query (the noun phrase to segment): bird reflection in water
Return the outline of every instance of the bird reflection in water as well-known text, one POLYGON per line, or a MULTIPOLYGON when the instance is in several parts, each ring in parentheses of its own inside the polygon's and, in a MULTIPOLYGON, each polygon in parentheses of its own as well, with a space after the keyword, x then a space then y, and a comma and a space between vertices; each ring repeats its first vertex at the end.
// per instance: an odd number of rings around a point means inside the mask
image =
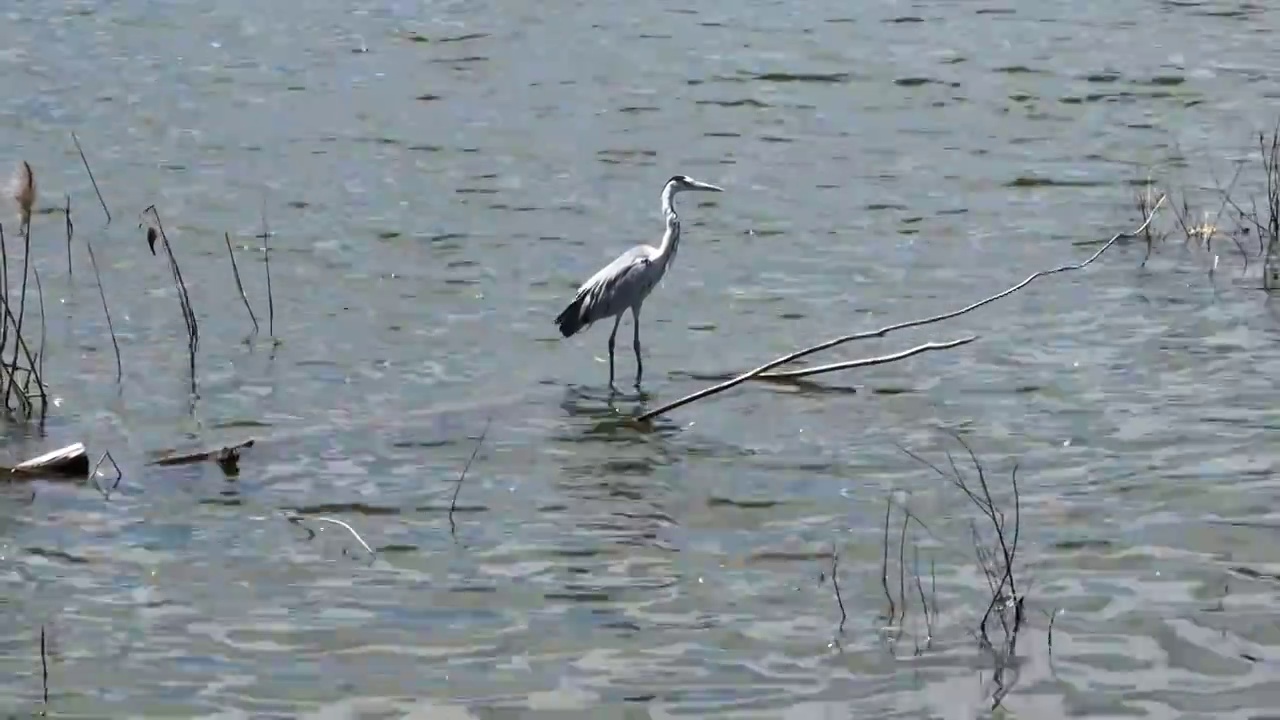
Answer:
POLYGON ((633 419, 646 410, 646 397, 637 401, 620 399, 616 394, 577 387, 568 387, 561 405, 568 417, 562 432, 555 439, 565 446, 573 446, 556 481, 557 489, 574 505, 567 513, 584 533, 622 544, 672 549, 658 537, 660 529, 676 524, 664 508, 672 490, 654 476, 657 469, 674 465, 677 459, 668 439, 675 429, 668 420, 647 427, 633 419))
POLYGON ((564 396, 560 405, 570 419, 568 429, 573 435, 560 436, 560 440, 574 441, 597 440, 627 445, 648 443, 654 436, 665 438, 673 436, 678 428, 670 421, 661 417, 643 423, 635 419, 648 410, 652 395, 644 392, 629 396, 623 396, 612 390, 606 391, 584 386, 570 386, 565 389, 564 396))

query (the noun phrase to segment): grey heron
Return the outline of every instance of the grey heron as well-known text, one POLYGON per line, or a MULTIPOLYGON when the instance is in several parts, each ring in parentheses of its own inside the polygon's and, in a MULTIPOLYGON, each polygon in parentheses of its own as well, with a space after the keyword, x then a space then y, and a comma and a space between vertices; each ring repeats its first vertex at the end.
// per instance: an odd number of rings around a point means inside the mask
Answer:
POLYGON ((637 364, 635 386, 639 390, 643 371, 639 322, 642 304, 661 279, 677 253, 681 236, 680 221, 674 206, 674 196, 683 191, 722 192, 722 188, 681 175, 675 175, 666 182, 661 193, 661 205, 666 225, 666 229, 659 247, 641 244, 631 248, 596 273, 579 287, 574 298, 555 320, 563 337, 568 338, 596 321, 612 317, 616 320, 608 340, 609 364, 609 386, 614 389, 614 354, 616 335, 623 316, 627 310, 631 311, 634 328, 633 347, 637 364))

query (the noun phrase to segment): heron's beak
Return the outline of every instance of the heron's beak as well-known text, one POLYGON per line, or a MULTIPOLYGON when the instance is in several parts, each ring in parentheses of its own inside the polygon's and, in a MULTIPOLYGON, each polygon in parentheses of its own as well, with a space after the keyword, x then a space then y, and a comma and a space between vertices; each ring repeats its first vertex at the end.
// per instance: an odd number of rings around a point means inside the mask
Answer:
POLYGON ((690 189, 713 192, 723 192, 723 188, 711 184, 698 181, 692 181, 690 189))

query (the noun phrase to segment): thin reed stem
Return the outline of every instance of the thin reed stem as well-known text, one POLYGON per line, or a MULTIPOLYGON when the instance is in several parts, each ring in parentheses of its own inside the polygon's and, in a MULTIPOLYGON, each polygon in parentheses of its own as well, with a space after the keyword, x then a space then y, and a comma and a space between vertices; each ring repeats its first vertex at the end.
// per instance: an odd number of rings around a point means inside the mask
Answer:
POLYGON ((233 269, 233 274, 237 289, 250 316, 253 326, 253 334, 257 335, 259 331, 259 324, 244 289, 236 260, 230 239, 229 234, 224 232, 224 237, 233 269))
POLYGON ((457 499, 468 471, 482 447, 490 427, 492 421, 492 417, 486 418, 486 423, 482 432, 477 441, 472 453, 464 467, 456 484, 451 500, 448 516, 451 530, 451 536, 456 536, 456 527, 454 519, 454 515, 456 508, 457 499))
POLYGON ((832 555, 832 561, 831 574, 835 596, 840 613, 841 618, 838 627, 838 632, 842 634, 847 620, 847 612, 843 600, 838 577, 838 567, 839 557, 838 550, 833 542, 832 555))
POLYGON ((264 251, 264 261, 268 299, 269 335, 274 339, 274 305, 270 264, 270 249, 269 242, 270 234, 266 211, 266 198, 264 194, 262 209, 262 235, 264 251))
POLYGON ((188 349, 190 377, 190 391, 193 398, 197 397, 196 366, 196 358, 199 342, 199 333, 198 324, 181 271, 164 228, 157 209, 154 204, 144 209, 143 214, 150 213, 155 225, 148 231, 148 240, 154 250, 154 238, 157 231, 168 260, 174 282, 178 292, 181 308, 188 333, 188 349))
POLYGON ((103 209, 107 219, 106 225, 109 225, 112 219, 111 214, 103 197, 87 159, 76 134, 72 131, 71 136, 76 146, 92 185, 103 209))
POLYGON ((47 657, 46 636, 45 626, 42 625, 40 631, 40 656, 42 672, 42 693, 44 706, 48 705, 49 684, 48 679, 49 678, 47 657))
POLYGON ((64 211, 66 232, 67 264, 68 273, 69 277, 73 276, 72 237, 73 239, 74 230, 71 218, 71 203, 69 193, 65 197, 65 204, 64 211))
MULTIPOLYGON (((30 262, 30 223, 28 222, 23 233, 24 245, 23 274, 19 300, 19 309, 17 317, 15 332, 16 337, 21 339, 25 312, 25 305, 30 262)), ((15 344, 10 365, 11 369, 17 370, 19 347, 15 344)), ((8 405, 11 391, 16 389, 16 385, 11 383, 5 397, 5 404, 8 405)), ((34 362, 30 368, 35 371, 34 362)))
MULTIPOLYGON (((0 225, 0 299, 7 311, 9 304, 9 292, 7 256, 7 245, 2 225, 0 225)), ((4 369, 3 360, 3 352, 8 343, 9 333, 9 325, 4 319, 0 319, 0 369, 4 369)), ((7 401, 5 406, 8 410, 7 401)))
POLYGON ((122 382, 122 363, 120 349, 110 313, 98 265, 94 251, 91 238, 86 240, 86 248, 88 252, 100 296, 101 301, 113 346, 117 369, 117 383, 122 382))
POLYGON ((46 350, 46 325, 45 306, 43 297, 42 284, 39 272, 37 267, 33 265, 32 269, 38 295, 40 318, 40 337, 39 348, 37 356, 38 365, 37 372, 35 373, 38 383, 43 377, 43 372, 46 350))

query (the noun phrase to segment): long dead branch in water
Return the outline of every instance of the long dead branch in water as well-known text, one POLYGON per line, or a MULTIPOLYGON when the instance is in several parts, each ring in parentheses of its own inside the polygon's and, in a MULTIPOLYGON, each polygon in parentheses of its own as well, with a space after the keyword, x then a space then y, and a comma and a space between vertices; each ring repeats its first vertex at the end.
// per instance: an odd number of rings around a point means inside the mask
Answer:
POLYGON ((1144 233, 1165 200, 1163 195, 1139 227, 1132 231, 1117 233, 1090 257, 1084 261, 1034 273, 1021 282, 1003 291, 962 308, 925 318, 889 325, 878 330, 855 333, 838 337, 776 359, 732 379, 696 392, 642 414, 636 418, 636 422, 645 422, 688 404, 719 394, 747 381, 758 377, 778 367, 812 354, 854 341, 875 338, 881 338, 895 331, 932 324, 955 318, 1004 298, 1022 289, 1038 278, 1086 268, 1101 256, 1104 252, 1121 239, 1138 237, 1144 233))
POLYGON ((887 355, 865 358, 785 371, 767 372, 756 377, 762 380, 794 380, 821 374, 851 369, 892 363, 927 352, 956 348, 976 341, 979 336, 968 336, 960 339, 938 342, 929 342, 904 351, 887 355))

